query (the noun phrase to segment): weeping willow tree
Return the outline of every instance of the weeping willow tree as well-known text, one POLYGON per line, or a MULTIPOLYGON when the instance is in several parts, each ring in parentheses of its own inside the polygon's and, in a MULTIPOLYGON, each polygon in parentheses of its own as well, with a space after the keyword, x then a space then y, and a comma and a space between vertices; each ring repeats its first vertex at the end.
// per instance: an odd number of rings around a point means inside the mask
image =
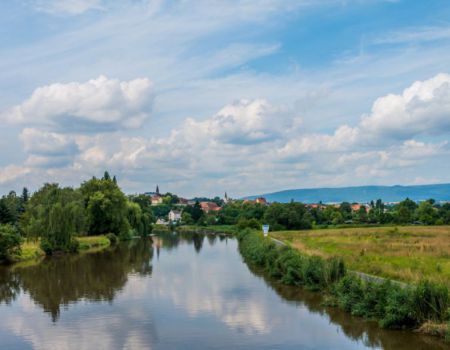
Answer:
POLYGON ((58 251, 66 252, 77 250, 77 243, 74 238, 75 234, 83 234, 86 230, 86 217, 83 202, 83 198, 80 192, 69 187, 61 188, 56 184, 45 184, 42 188, 33 195, 27 204, 27 209, 22 218, 21 225, 22 231, 27 238, 41 239, 41 248, 48 254, 58 251))

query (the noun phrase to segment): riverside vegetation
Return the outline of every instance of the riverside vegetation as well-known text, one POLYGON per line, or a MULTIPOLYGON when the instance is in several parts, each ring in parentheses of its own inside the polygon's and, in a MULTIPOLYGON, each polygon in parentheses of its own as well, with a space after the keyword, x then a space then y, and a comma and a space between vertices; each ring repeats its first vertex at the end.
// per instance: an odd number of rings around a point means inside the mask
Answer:
POLYGON ((0 261, 7 262, 27 259, 39 255, 43 252, 47 255, 58 253, 66 253, 94 247, 103 247, 120 240, 127 240, 134 236, 145 236, 151 232, 153 217, 150 207, 150 202, 146 203, 138 200, 139 198, 125 196, 118 185, 116 179, 105 172, 104 176, 99 179, 95 177, 82 183, 79 188, 61 187, 57 184, 45 184, 30 197, 26 188, 20 197, 13 192, 0 200, 0 261))
POLYGON ((450 226, 397 226, 391 227, 332 228, 334 229, 272 232, 271 236, 284 242, 308 255, 319 255, 323 257, 338 256, 342 257, 349 269, 409 283, 418 283, 425 276, 432 281, 445 284, 450 288, 450 226))
POLYGON ((378 321, 381 327, 397 329, 417 329, 449 338, 450 332, 446 324, 449 320, 449 309, 450 303, 448 286, 425 280, 421 281, 416 285, 404 287, 389 281, 378 283, 364 281, 355 275, 347 271, 343 259, 334 257, 326 259, 318 256, 304 255, 290 246, 278 247, 272 240, 263 237, 258 231, 247 228, 237 233, 240 251, 246 262, 261 268, 284 284, 293 285, 324 292, 328 305, 337 306, 354 315, 378 321))

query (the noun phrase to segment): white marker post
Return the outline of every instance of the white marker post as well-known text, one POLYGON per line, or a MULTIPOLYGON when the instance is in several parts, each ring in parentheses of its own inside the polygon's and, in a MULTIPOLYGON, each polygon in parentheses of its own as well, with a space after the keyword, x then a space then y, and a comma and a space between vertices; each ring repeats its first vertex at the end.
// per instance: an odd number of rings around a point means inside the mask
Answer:
POLYGON ((269 225, 267 224, 263 225, 262 224, 263 233, 265 237, 268 236, 269 229, 269 225))

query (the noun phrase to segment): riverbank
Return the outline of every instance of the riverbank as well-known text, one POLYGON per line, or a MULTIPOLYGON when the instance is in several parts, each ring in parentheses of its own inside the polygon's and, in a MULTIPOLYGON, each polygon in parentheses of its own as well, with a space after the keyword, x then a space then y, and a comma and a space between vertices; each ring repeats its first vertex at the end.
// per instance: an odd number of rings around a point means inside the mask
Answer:
POLYGON ((437 283, 443 283, 450 287, 450 226, 402 226, 392 227, 377 227, 349 228, 271 232, 270 236, 285 243, 307 255, 318 255, 324 258, 335 256, 341 256, 349 269, 377 276, 409 283, 416 283, 425 278, 437 283))
POLYGON ((207 233, 205 234, 212 233, 217 233, 236 234, 238 231, 235 225, 224 225, 204 226, 190 225, 186 225, 184 226, 180 226, 176 227, 176 231, 181 232, 188 232, 207 233))
MULTIPOLYGON (((21 245, 21 251, 20 255, 14 256, 14 263, 21 263, 33 261, 33 260, 38 261, 45 256, 44 252, 40 247, 39 241, 33 241, 24 241, 21 245)), ((74 238, 79 242, 79 250, 83 252, 87 252, 93 250, 103 249, 108 247, 111 243, 107 236, 103 235, 96 236, 88 236, 78 237, 74 238)))
POLYGON ((450 337, 450 331, 447 325, 449 318, 448 310, 450 303, 447 286, 425 281, 420 282, 417 286, 401 287, 388 281, 380 284, 364 280, 353 274, 347 273, 344 261, 338 258, 324 258, 317 256, 302 254, 297 250, 287 246, 279 247, 272 240, 263 237, 258 231, 244 230, 238 233, 239 249, 246 262, 260 267, 282 283, 287 285, 302 286, 306 288, 322 292, 326 297, 327 305, 339 307, 353 315, 377 321, 382 328, 403 329, 408 329, 442 337, 450 337))

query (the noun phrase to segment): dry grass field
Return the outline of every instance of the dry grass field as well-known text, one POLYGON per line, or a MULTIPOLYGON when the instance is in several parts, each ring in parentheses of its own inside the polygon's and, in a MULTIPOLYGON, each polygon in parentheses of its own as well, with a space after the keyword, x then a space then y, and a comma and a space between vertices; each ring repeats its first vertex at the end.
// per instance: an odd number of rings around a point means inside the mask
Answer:
POLYGON ((317 230, 272 232, 271 236, 285 242, 307 254, 316 254, 324 257, 337 256, 343 257, 350 269, 406 282, 415 282, 424 278, 443 283, 450 287, 450 226, 400 226, 393 227, 325 229, 317 230))

